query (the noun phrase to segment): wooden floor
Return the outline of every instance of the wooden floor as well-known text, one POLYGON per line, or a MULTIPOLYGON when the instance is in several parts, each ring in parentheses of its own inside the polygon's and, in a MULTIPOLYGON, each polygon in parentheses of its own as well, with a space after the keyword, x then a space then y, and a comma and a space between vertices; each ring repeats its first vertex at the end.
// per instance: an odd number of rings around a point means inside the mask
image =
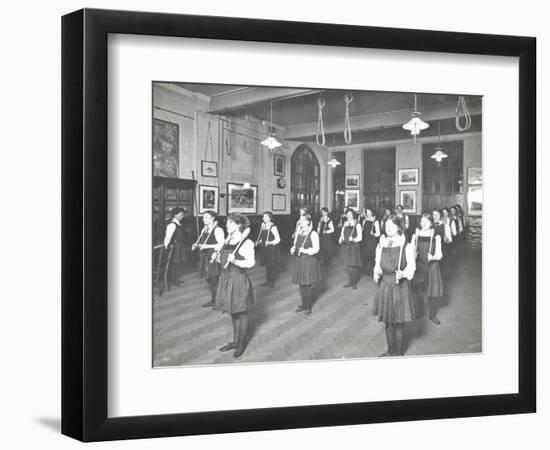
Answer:
MULTIPOLYGON (((206 281, 197 279, 194 273, 184 274, 182 286, 153 299, 153 345, 154 367, 168 366, 263 362, 375 357, 386 350, 384 326, 370 313, 376 287, 373 280, 363 275, 356 290, 346 289, 341 286, 347 280, 341 265, 336 259, 325 273, 326 285, 318 288, 320 292, 310 317, 293 311, 300 302, 298 287, 291 283, 291 263, 289 259, 274 289, 260 286, 266 280, 263 266, 250 269, 250 277, 254 287, 257 300, 251 313, 251 336, 245 354, 236 361, 232 356, 232 352, 222 353, 217 348, 232 340, 231 316, 200 307, 210 298, 206 281)), ((426 319, 418 319, 405 325, 406 355, 418 355, 481 352, 481 252, 464 252, 457 264, 455 272, 445 283, 447 294, 443 300, 438 316, 443 324, 436 326, 426 319)))

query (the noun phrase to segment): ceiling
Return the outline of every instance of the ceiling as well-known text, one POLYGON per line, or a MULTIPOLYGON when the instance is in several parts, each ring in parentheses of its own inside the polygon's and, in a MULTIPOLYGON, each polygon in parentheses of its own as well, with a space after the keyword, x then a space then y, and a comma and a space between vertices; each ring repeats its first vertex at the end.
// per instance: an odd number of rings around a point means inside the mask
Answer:
MULTIPOLYGON (((243 116, 247 114, 262 121, 270 121, 270 104, 273 108, 273 123, 285 128, 285 137, 289 139, 304 140, 315 140, 318 116, 317 100, 321 97, 326 101, 323 110, 323 121, 328 146, 332 143, 331 134, 342 135, 345 111, 344 95, 353 95, 353 100, 349 106, 352 130, 359 141, 369 141, 364 132, 371 130, 398 128, 407 121, 414 108, 414 93, 351 90, 275 88, 271 87, 203 84, 177 83, 180 87, 211 97, 210 107, 211 112, 230 116, 243 116)), ((481 97, 462 94, 426 94, 418 93, 417 98, 417 106, 426 121, 442 120, 454 118, 458 95, 465 95, 472 117, 481 115, 481 97)), ((443 126, 441 134, 452 133, 454 128, 443 126)), ((481 119, 474 121, 481 126, 481 119)))

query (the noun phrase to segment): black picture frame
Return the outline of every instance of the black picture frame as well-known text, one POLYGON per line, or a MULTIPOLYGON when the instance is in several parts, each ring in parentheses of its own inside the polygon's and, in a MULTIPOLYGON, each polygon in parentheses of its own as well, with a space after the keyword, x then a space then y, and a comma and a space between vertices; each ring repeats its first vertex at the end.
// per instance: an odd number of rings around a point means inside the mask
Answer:
POLYGON ((204 177, 217 178, 218 176, 218 168, 217 163, 216 161, 212 161, 202 160, 201 163, 201 176, 204 177), (213 174, 209 172, 211 171, 209 170, 213 170, 213 174))
POLYGON ((273 156, 274 170, 274 176, 283 177, 285 176, 286 168, 286 160, 285 155, 283 155, 275 153, 273 156), (277 167, 280 165, 282 167, 277 167))
POLYGON ((509 36, 250 19, 84 9, 62 17, 62 433, 83 441, 91 441, 341 425, 535 412, 536 408, 536 90, 536 38, 509 36), (322 405, 109 418, 107 414, 108 385, 107 372, 107 241, 107 38, 109 33, 299 44, 519 57, 519 138, 518 142, 519 212, 522 234, 519 247, 518 333, 519 365, 518 392, 505 394, 322 405))

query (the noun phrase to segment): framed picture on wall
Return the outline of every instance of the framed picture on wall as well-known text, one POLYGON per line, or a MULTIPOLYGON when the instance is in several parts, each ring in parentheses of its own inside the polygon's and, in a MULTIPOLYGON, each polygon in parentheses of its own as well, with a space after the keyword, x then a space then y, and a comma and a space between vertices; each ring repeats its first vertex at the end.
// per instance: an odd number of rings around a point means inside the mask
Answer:
POLYGON ((204 177, 216 177, 218 176, 217 169, 217 162, 213 161, 209 161, 203 160, 201 162, 201 175, 204 177))
POLYGON ((345 185, 347 189, 359 189, 360 187, 360 175, 358 174, 349 174, 351 175, 346 175, 345 185))
POLYGON ((284 177, 285 175, 285 156, 283 155, 278 154, 274 154, 274 175, 280 177, 284 177))
POLYGON ((286 195, 284 194, 272 194, 272 211, 286 211, 286 195))
POLYGON ((217 186, 199 185, 199 213, 201 214, 208 210, 212 210, 218 213, 219 211, 219 189, 217 186))
POLYGON ((419 171, 418 167, 413 169, 398 169, 398 185, 418 185, 418 177, 419 171))
POLYGON ((253 214, 257 214, 257 194, 258 190, 257 186, 253 185, 247 186, 245 189, 245 185, 241 183, 227 183, 227 210, 228 214, 234 213, 253 214))
POLYGON ((469 167, 467 171, 468 181, 468 185, 482 185, 482 168, 480 167, 469 167))
POLYGON ((483 191, 482 186, 478 185, 468 186, 467 195, 467 201, 468 213, 469 215, 478 216, 482 215, 483 197, 483 191))
POLYGON ((407 190, 405 191, 400 191, 400 203, 403 207, 403 212, 407 213, 411 213, 413 214, 417 212, 417 190, 407 190))
POLYGON ((360 195, 360 190, 358 189, 354 189, 350 190, 346 190, 345 195, 345 205, 348 207, 353 209, 358 212, 360 207, 359 201, 360 195))

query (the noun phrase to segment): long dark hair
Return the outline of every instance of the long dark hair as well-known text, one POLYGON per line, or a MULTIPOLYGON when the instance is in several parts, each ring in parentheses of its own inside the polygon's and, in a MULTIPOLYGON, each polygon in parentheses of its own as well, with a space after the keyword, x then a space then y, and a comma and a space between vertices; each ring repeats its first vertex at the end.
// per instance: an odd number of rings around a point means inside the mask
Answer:
POLYGON ((229 220, 233 222, 238 225, 241 232, 245 230, 246 228, 250 227, 250 222, 247 216, 237 213, 233 213, 235 214, 229 214, 227 218, 227 220, 229 220))
POLYGON ((387 224, 387 221, 390 221, 399 228, 397 234, 402 235, 404 230, 404 226, 401 218, 395 214, 391 214, 387 219, 386 222, 387 224))

